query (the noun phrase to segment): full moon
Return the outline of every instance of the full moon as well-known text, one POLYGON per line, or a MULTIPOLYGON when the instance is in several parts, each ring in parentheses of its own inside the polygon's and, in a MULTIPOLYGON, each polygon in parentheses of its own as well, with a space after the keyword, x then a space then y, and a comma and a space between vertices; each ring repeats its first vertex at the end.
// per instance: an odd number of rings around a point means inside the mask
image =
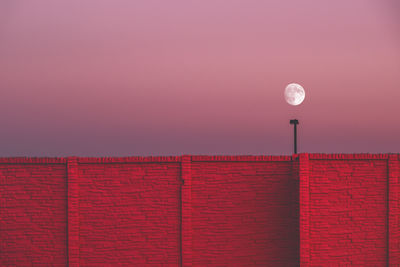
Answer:
POLYGON ((298 105, 302 103, 304 101, 305 97, 305 93, 304 88, 300 85, 296 83, 292 83, 288 85, 287 85, 284 92, 284 96, 287 103, 291 105, 298 105))

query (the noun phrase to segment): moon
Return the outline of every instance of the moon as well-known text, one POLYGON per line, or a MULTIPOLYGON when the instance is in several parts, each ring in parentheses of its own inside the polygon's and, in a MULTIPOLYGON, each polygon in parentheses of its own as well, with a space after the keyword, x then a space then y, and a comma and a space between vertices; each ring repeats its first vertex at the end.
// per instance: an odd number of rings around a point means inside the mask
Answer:
POLYGON ((300 85, 296 83, 292 83, 288 85, 287 85, 284 92, 284 96, 287 103, 295 106, 300 104, 304 101, 305 97, 305 92, 304 88, 300 85))

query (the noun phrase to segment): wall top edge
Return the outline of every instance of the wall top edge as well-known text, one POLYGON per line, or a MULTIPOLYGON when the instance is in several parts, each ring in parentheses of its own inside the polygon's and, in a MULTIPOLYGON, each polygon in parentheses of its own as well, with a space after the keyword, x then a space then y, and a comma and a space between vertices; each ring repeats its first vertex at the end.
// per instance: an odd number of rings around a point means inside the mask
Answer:
POLYGON ((0 157, 0 164, 66 164, 67 160, 67 158, 57 157, 0 157))
POLYGON ((76 157, 79 164, 80 163, 127 163, 144 162, 142 163, 149 162, 155 162, 153 163, 162 162, 181 162, 181 156, 132 156, 130 157, 76 157))
POLYGON ((259 155, 256 156, 252 155, 238 155, 234 156, 226 155, 217 155, 213 156, 203 155, 193 155, 195 156, 191 156, 192 162, 201 161, 253 161, 292 161, 292 156, 285 156, 259 155))
POLYGON ((353 159, 358 160, 367 159, 365 160, 376 159, 381 159, 385 160, 389 158, 389 156, 393 155, 397 156, 399 155, 398 153, 376 154, 364 153, 344 154, 331 154, 315 153, 311 153, 307 155, 309 155, 309 159, 314 160, 324 159, 331 160, 335 160, 345 159, 349 160, 353 159))
POLYGON ((305 155, 312 160, 325 159, 329 160, 342 159, 386 159, 394 157, 400 159, 400 153, 376 154, 363 153, 347 154, 334 154, 312 153, 298 153, 300 154, 274 156, 270 155, 216 155, 212 156, 208 155, 187 155, 187 154, 180 156, 141 156, 119 157, 79 157, 75 156, 67 157, 0 157, 0 164, 66 164, 70 160, 75 160, 79 163, 137 163, 155 162, 153 163, 162 162, 182 162, 182 158, 189 159, 193 162, 212 161, 289 161, 296 160, 301 155, 305 155))

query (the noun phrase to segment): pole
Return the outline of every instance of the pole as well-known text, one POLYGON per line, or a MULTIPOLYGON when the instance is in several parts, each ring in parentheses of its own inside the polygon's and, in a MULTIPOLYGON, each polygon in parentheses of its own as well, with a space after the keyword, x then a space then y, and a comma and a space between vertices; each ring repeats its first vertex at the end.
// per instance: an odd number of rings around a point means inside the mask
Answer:
POLYGON ((292 119, 294 120, 290 120, 290 124, 293 124, 294 126, 294 154, 297 154, 297 124, 299 124, 298 120, 296 119, 292 119))
POLYGON ((290 124, 293 124, 294 126, 294 154, 297 154, 297 128, 298 120, 296 119, 292 120, 290 120, 290 124))

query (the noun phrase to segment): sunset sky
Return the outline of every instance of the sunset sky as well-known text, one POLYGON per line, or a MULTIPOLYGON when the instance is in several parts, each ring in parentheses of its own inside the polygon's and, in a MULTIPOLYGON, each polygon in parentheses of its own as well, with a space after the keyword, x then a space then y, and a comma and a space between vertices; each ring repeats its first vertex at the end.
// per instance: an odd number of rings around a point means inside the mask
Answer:
POLYGON ((291 1, 283 0, 261 1, 252 0, 154 1, 107 1, 91 0, 59 1, 1 0, 0 5, 0 156, 115 156, 200 154, 215 155, 287 155, 292 153, 292 127, 288 120, 298 118, 299 152, 342 153, 375 153, 400 152, 400 3, 395 0, 319 0, 291 1), (300 106, 290 106, 285 102, 283 94, 286 85, 293 82, 301 84, 306 92, 306 98, 300 106))

